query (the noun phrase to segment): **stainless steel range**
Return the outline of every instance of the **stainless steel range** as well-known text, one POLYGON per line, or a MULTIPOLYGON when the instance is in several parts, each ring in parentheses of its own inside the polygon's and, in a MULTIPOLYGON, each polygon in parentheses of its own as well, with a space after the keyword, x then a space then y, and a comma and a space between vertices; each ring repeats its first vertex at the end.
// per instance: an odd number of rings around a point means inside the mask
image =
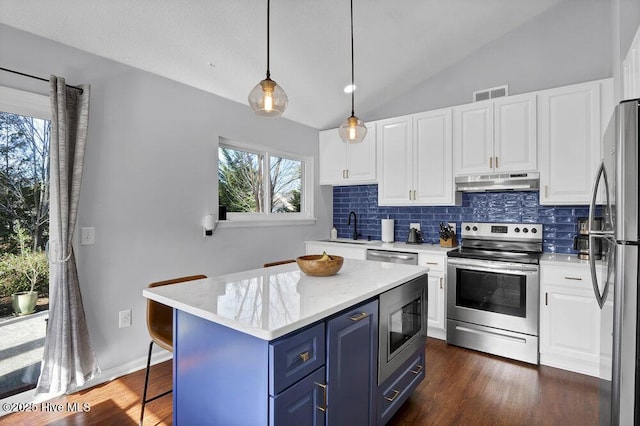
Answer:
POLYGON ((447 343, 536 364, 538 363, 539 297, 539 258, 542 251, 542 224, 492 223, 462 223, 462 246, 456 250, 448 252, 447 273, 448 288, 447 299, 447 343))

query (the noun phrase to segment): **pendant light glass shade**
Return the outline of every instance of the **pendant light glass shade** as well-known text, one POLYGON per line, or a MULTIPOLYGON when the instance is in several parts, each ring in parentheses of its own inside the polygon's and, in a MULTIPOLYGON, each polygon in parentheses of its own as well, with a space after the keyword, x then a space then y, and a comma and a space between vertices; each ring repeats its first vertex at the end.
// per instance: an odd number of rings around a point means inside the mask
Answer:
POLYGON ((356 116, 352 115, 345 120, 341 125, 339 129, 339 135, 342 140, 346 143, 359 143, 363 141, 367 133, 367 129, 364 123, 359 119, 356 116))
POLYGON ((288 97, 284 91, 275 81, 270 78, 270 0, 267 0, 267 64, 266 79, 262 80, 253 88, 249 94, 248 99, 249 104, 255 113, 260 116, 269 117, 280 117, 288 105, 288 97))
POLYGON ((282 115, 288 103, 288 97, 282 88, 274 81, 268 78, 260 82, 253 88, 248 97, 249 104, 256 114, 265 117, 278 117, 282 115))
POLYGON ((355 90, 354 71, 354 53, 353 30, 353 0, 350 1, 351 20, 351 86, 353 90, 351 90, 351 103, 352 105, 351 116, 346 119, 341 125, 339 129, 339 135, 344 143, 359 143, 363 141, 367 133, 367 129, 364 123, 355 116, 354 107, 354 94, 355 90))

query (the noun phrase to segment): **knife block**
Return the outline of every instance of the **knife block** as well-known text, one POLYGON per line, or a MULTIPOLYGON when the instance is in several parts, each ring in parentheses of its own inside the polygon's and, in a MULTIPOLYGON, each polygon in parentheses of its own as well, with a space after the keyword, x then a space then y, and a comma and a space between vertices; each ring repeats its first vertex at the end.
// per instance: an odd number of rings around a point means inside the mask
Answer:
POLYGON ((440 238, 440 246, 443 247, 457 247, 457 243, 455 233, 452 237, 446 240, 440 238))

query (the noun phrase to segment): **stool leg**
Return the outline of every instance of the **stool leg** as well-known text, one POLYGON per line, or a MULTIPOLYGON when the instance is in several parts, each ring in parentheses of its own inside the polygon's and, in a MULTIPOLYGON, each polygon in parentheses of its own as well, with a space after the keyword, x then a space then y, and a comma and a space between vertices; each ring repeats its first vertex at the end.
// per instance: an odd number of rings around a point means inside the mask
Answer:
POLYGON ((153 341, 152 339, 149 346, 148 356, 146 368, 145 381, 143 393, 142 400, 141 412, 139 425, 142 426, 143 422, 143 418, 145 409, 147 391, 149 378, 150 368, 150 362, 152 353, 153 341))

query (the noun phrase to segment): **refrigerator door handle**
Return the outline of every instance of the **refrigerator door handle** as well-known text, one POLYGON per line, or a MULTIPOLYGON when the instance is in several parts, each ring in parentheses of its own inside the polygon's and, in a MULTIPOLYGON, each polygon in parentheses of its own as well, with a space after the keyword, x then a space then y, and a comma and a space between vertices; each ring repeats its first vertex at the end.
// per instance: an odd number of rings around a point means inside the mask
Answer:
POLYGON ((604 238, 607 242, 606 235, 613 235, 613 231, 600 231, 592 230, 592 225, 594 220, 598 191, 601 179, 603 179, 605 187, 605 191, 607 200, 607 207, 609 207, 609 185, 604 162, 602 162, 598 169, 593 187, 591 202, 589 208, 589 219, 588 223, 589 243, 589 262, 591 273, 593 290, 598 304, 601 310, 606 300, 606 296, 608 288, 608 282, 604 283, 603 294, 600 293, 596 271, 595 259, 594 256, 595 238, 604 238))
MULTIPOLYGON (((607 279, 604 284, 604 289, 601 295, 599 288, 597 275, 596 270, 595 257, 595 238, 603 238, 595 235, 589 235, 589 262, 592 280, 592 285, 595 297, 598 304, 601 310, 602 310, 606 301, 609 286, 609 282, 607 279)), ((605 241, 611 242, 609 239, 604 238, 605 241)))

